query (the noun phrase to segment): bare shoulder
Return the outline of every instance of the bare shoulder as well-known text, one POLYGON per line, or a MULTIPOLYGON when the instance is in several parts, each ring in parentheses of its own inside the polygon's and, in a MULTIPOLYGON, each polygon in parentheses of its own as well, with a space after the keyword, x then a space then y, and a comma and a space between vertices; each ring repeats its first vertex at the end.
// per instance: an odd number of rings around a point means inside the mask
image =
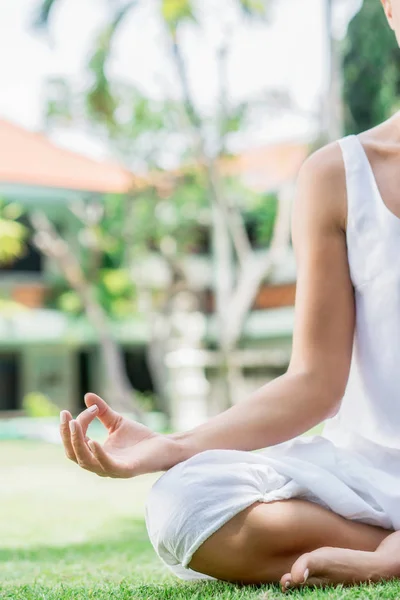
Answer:
POLYGON ((333 142, 316 151, 307 158, 300 170, 300 176, 305 177, 311 177, 319 183, 324 185, 334 183, 340 184, 345 182, 345 172, 342 152, 338 142, 333 142))
POLYGON ((338 142, 333 142, 321 148, 309 156, 300 169, 298 177, 295 207, 295 213, 302 212, 308 214, 310 218, 334 229, 346 230, 347 202, 346 177, 342 152, 338 142))

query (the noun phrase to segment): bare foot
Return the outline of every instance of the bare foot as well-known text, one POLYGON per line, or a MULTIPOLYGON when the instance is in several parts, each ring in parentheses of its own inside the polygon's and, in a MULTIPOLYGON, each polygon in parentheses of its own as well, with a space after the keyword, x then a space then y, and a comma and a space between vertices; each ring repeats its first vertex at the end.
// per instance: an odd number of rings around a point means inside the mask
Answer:
POLYGON ((396 564, 394 564, 393 555, 382 551, 368 552, 328 547, 321 548, 309 553, 303 554, 294 564, 290 573, 285 574, 280 581, 283 591, 304 586, 319 586, 345 584, 343 585, 352 585, 364 582, 374 582, 400 576, 399 561, 400 538, 399 537, 396 545, 398 551, 396 564))

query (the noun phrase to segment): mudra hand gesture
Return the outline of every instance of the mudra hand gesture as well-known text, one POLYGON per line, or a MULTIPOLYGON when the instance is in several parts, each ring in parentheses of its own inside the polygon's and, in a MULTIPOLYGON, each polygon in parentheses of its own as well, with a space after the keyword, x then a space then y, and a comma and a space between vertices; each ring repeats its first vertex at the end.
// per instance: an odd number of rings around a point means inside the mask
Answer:
POLYGON ((125 418, 110 408, 105 401, 95 394, 90 393, 85 396, 86 409, 74 420, 71 414, 67 411, 61 411, 61 424, 60 428, 63 444, 68 458, 84 469, 91 471, 102 477, 127 478, 142 474, 166 470, 181 461, 179 443, 170 436, 160 435, 155 433, 145 426, 132 420, 125 418), (97 416, 108 431, 108 437, 103 445, 87 437, 87 430, 90 424, 97 416))

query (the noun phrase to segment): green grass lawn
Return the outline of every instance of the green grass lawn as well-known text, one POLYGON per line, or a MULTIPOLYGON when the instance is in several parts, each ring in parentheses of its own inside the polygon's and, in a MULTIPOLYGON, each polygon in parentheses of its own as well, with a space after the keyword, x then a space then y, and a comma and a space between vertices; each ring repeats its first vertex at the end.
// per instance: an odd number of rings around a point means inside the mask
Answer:
MULTIPOLYGON (((189 599, 204 600, 271 600, 288 597, 280 593, 278 587, 249 588, 218 583, 184 584, 174 578, 156 557, 148 541, 143 521, 143 512, 146 495, 155 478, 151 476, 125 481, 103 479, 82 471, 66 460, 60 447, 30 442, 0 442, 0 597, 15 600, 103 599, 184 600, 189 599)), ((343 599, 400 599, 400 582, 376 586, 365 586, 353 589, 310 590, 290 593, 288 598, 343 599)))

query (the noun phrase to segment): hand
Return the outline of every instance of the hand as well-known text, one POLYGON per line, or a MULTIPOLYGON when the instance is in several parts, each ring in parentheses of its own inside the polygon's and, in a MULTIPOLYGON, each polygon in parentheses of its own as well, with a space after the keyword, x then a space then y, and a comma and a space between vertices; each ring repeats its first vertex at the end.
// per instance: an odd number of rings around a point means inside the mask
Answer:
POLYGON ((127 478, 142 474, 167 470, 182 460, 183 456, 178 442, 171 437, 154 433, 150 429, 139 423, 123 417, 109 407, 105 401, 95 394, 90 393, 85 395, 85 403, 88 408, 84 411, 74 421, 69 411, 62 411, 60 416, 61 420, 60 432, 67 457, 78 464, 84 469, 91 471, 102 477, 127 478), (86 434, 89 425, 97 417, 101 421, 108 431, 108 437, 103 445, 88 438, 86 434))

